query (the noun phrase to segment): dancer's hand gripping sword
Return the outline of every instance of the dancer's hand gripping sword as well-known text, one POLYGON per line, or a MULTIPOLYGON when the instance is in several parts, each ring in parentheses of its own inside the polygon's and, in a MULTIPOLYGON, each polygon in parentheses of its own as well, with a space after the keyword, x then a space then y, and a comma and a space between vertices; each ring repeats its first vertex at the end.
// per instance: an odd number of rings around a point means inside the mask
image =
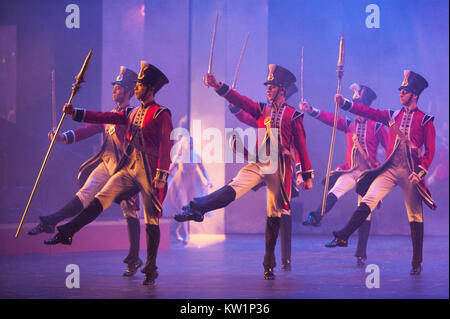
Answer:
MULTIPOLYGON (((332 132, 332 136, 330 149, 327 169, 324 192, 323 197, 321 212, 321 216, 325 215, 324 214, 325 206, 328 190, 330 174, 332 160, 334 149, 335 138, 337 125, 338 111, 339 107, 336 102, 334 117, 334 123, 332 132)), ((337 94, 340 94, 341 88, 341 81, 343 76, 344 58, 344 37, 342 34, 340 41, 339 53, 339 57, 337 65, 337 75, 338 81, 337 90, 337 94)))
MULTIPOLYGON (((36 190, 42 174, 44 170, 53 147, 61 127, 66 115, 64 112, 58 125, 51 141, 51 143, 47 152, 35 183, 30 196, 21 220, 15 236, 16 239, 20 232, 27 213, 36 190)), ((72 90, 71 95, 67 104, 71 104, 73 99, 76 94, 80 89, 81 83, 85 82, 85 78, 86 72, 90 62, 92 55, 92 48, 88 54, 86 58, 80 71, 76 77, 76 81, 72 86, 72 90)))

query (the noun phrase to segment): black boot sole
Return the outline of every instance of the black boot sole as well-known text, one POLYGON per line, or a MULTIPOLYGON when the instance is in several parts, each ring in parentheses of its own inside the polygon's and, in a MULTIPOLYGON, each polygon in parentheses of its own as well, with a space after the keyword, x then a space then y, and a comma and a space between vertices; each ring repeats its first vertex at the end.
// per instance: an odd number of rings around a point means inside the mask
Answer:
POLYGON ((55 238, 59 235, 55 235, 55 237, 51 239, 49 240, 45 240, 44 243, 46 245, 56 245, 62 243, 60 244, 67 245, 71 245, 72 243, 72 237, 71 237, 55 238))

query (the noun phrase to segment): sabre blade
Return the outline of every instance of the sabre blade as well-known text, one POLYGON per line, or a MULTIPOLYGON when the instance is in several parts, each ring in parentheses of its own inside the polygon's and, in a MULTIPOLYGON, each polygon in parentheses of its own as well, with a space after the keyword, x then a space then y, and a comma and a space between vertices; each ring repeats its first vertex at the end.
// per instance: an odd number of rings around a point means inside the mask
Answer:
POLYGON ((236 87, 237 79, 240 68, 241 63, 243 59, 243 58, 246 48, 249 37, 249 33, 248 32, 244 42, 241 52, 237 67, 235 73, 231 88, 235 89, 234 88, 236 87))
POLYGON ((304 98, 303 81, 303 73, 304 69, 303 65, 304 57, 304 49, 302 46, 301 57, 301 74, 300 78, 301 84, 300 82, 301 89, 300 87, 301 93, 301 102, 304 102, 304 98))
POLYGON ((209 59, 208 70, 208 74, 212 72, 213 53, 214 49, 215 40, 216 34, 216 30, 218 21, 218 17, 219 15, 217 11, 213 30, 212 38, 211 42, 209 59))

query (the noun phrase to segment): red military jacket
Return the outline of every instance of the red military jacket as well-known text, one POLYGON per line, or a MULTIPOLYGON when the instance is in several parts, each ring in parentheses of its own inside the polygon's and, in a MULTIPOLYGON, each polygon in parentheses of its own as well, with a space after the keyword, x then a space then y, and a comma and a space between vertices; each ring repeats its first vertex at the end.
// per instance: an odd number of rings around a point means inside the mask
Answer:
MULTIPOLYGON (((229 88, 225 83, 216 92, 225 98, 228 102, 247 113, 246 117, 246 121, 254 126, 254 122, 249 120, 248 114, 256 121, 256 128, 267 128, 266 123, 270 122, 270 126, 278 128, 279 142, 279 161, 278 165, 280 179, 281 191, 285 209, 290 209, 290 205, 292 174, 292 156, 291 147, 293 146, 298 156, 298 161, 302 169, 302 176, 305 181, 314 177, 306 147, 306 140, 305 131, 302 122, 303 115, 291 107, 286 104, 275 110, 271 106, 264 103, 257 103, 245 96, 241 95, 234 90, 229 88)), ((266 137, 268 133, 266 129, 266 137)))
MULTIPOLYGON (((279 130, 280 144, 280 148, 286 150, 290 151, 292 145, 298 154, 300 163, 302 168, 302 176, 305 181, 313 177, 313 172, 306 147, 306 140, 305 131, 302 122, 302 114, 298 112, 292 107, 286 104, 278 110, 280 116, 276 118, 279 122, 278 126, 279 130)), ((256 120, 257 128, 266 128, 265 122, 273 116, 271 106, 264 103, 257 103, 247 97, 240 94, 234 90, 229 88, 225 83, 216 92, 225 98, 228 102, 249 114, 252 118, 256 120)))
POLYGON ((390 161, 392 155, 400 143, 400 140, 392 124, 395 123, 405 135, 411 144, 408 148, 408 165, 411 171, 419 175, 421 180, 417 188, 425 203, 432 209, 436 209, 436 205, 432 199, 430 193, 426 187, 424 176, 427 172, 432 162, 434 156, 436 135, 433 123, 434 117, 426 114, 417 108, 415 110, 408 112, 404 108, 395 111, 391 110, 381 110, 372 108, 356 102, 351 102, 347 100, 342 108, 355 114, 366 117, 389 126, 387 154, 387 159, 385 163, 378 168, 367 173, 367 176, 361 176, 361 184, 357 189, 358 193, 367 191, 369 183, 379 174, 390 161))
MULTIPOLYGON (((230 104, 229 107, 230 111, 234 114, 237 119, 243 123, 249 126, 256 128, 258 127, 258 124, 255 118, 254 118, 249 114, 241 109, 230 104)), ((295 157, 295 160, 296 174, 301 174, 301 168, 300 157, 298 153, 295 149, 291 150, 295 157)))
MULTIPOLYGON (((369 158, 369 166, 373 168, 381 165, 377 159, 377 150, 380 143, 386 151, 387 145, 387 133, 382 124, 367 119, 361 120, 353 120, 338 116, 337 125, 337 129, 345 133, 347 141, 346 159, 345 163, 337 167, 338 170, 350 170, 356 167, 356 155, 358 151, 353 139, 353 134, 356 134, 359 143, 369 158)), ((332 127, 334 124, 334 114, 329 112, 324 111, 313 108, 313 112, 309 115, 332 127)))
MULTIPOLYGON (((171 161, 170 152, 174 142, 169 138, 173 128, 170 110, 155 103, 147 105, 142 105, 133 109, 127 109, 120 112, 100 112, 77 109, 73 116, 73 120, 91 123, 102 123, 123 125, 127 125, 125 144, 130 145, 133 138, 142 139, 142 149, 137 149, 143 154, 147 164, 146 170, 150 184, 155 179, 167 181, 168 171, 171 161), (139 129, 135 130, 138 125, 139 129)), ((156 207, 161 213, 161 205, 167 191, 167 186, 163 189, 155 189, 154 192, 159 202, 155 202, 156 207)))
MULTIPOLYGON (((257 128, 258 124, 255 118, 254 118, 249 114, 241 109, 230 104, 229 103, 229 108, 232 114, 234 114, 237 119, 243 123, 251 127, 257 128)), ((284 182, 285 193, 288 198, 293 197, 298 197, 298 190, 295 179, 295 175, 292 175, 293 179, 285 179, 284 182)), ((295 171, 296 175, 301 174, 301 168, 300 157, 297 151, 293 148, 290 153, 295 155, 295 171)), ((266 184, 264 182, 252 188, 255 191, 266 184)), ((236 145, 235 147, 235 142, 231 144, 231 148, 235 151, 236 145)), ((244 158, 246 151, 244 148, 244 158)))

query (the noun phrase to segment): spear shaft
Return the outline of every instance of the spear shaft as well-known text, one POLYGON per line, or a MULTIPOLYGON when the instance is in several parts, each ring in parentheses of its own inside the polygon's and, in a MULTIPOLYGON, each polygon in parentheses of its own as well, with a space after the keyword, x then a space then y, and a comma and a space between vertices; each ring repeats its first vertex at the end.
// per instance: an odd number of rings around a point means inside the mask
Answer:
MULTIPOLYGON (((334 121, 330 149, 326 175, 324 192, 323 197, 321 212, 321 216, 323 216, 325 211, 326 201, 328 191, 331 166, 333 156, 335 139, 336 131, 337 127, 338 111, 339 107, 337 102, 335 106, 334 121)), ((337 66, 338 67, 337 72, 338 83, 337 86, 337 94, 340 94, 341 90, 341 81, 343 76, 344 58, 344 36, 342 35, 340 40, 339 55, 337 66)))
POLYGON ((52 85, 51 89, 52 97, 52 129, 55 130, 56 126, 56 102, 55 83, 55 70, 52 70, 51 75, 51 85, 52 85))

